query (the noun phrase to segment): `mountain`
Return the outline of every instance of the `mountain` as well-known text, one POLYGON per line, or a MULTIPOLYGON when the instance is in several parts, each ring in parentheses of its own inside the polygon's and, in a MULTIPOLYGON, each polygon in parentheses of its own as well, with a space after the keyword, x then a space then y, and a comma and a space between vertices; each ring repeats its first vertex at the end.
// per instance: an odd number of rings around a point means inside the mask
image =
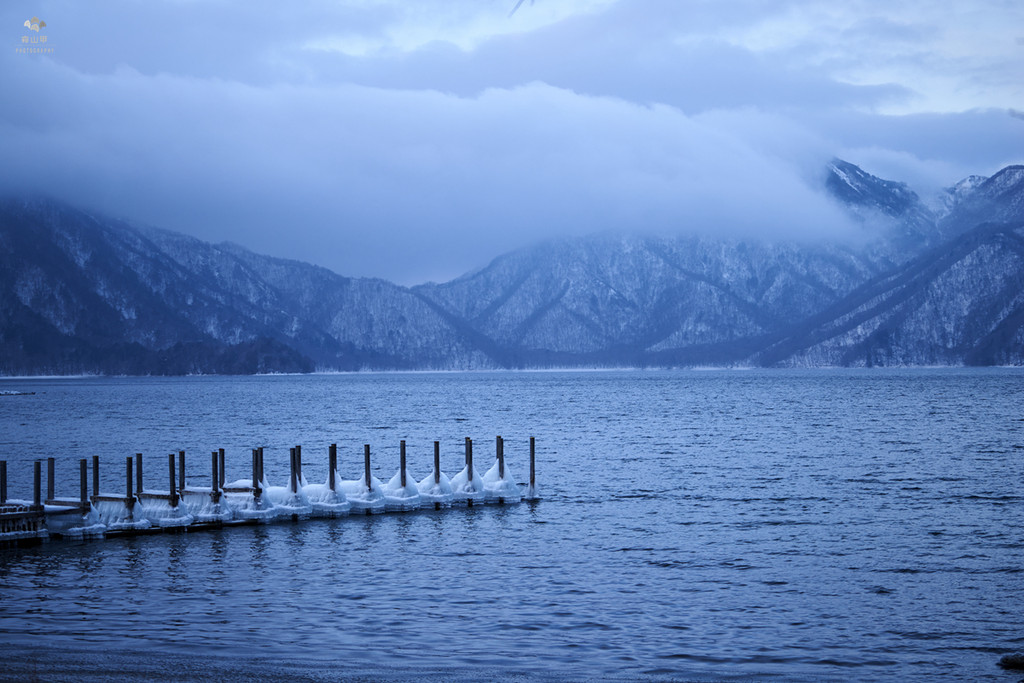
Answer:
MULTIPOLYGON (((243 308, 248 318, 264 326, 261 332, 302 352, 322 368, 352 370, 364 367, 446 369, 457 367, 493 366, 489 359, 464 339, 457 329, 408 289, 379 279, 342 277, 326 269, 294 261, 261 256, 232 244, 211 245, 174 233, 152 230, 146 233, 156 247, 189 272, 191 277, 199 278, 235 308, 243 308)), ((223 330, 211 329, 213 335, 223 339, 223 330)), ((250 337, 257 332, 251 325, 247 332, 250 337)))
POLYGON ((423 285, 412 290, 453 319, 459 320, 474 333, 501 345, 498 357, 510 366, 539 366, 573 364, 627 365, 728 363, 762 346, 764 341, 836 300, 870 277, 882 273, 882 265, 848 248, 777 245, 727 240, 602 236, 552 242, 499 257, 484 269, 442 285, 423 285))
POLYGON ((934 243, 939 236, 936 227, 936 214, 904 183, 881 179, 866 172, 855 165, 839 159, 833 159, 828 166, 825 187, 831 195, 845 205, 853 216, 863 222, 882 223, 887 229, 880 236, 884 242, 900 253, 913 252, 934 243))
MULTIPOLYGON (((785 351, 799 354, 813 331, 840 302, 857 300, 874 283, 922 268, 945 255, 940 217, 949 225, 962 225, 971 219, 964 211, 979 204, 978 196, 1001 208, 1000 219, 1024 218, 1014 202, 1024 195, 1022 187, 1002 181, 1003 194, 991 193, 992 178, 959 185, 957 203, 940 213, 926 205, 906 184, 880 179, 845 161, 835 159, 827 166, 824 187, 864 228, 862 244, 800 244, 701 238, 680 239, 604 236, 557 241, 501 256, 483 269, 444 284, 419 286, 413 290, 477 333, 504 345, 502 360, 513 366, 572 365, 576 364, 617 365, 785 364, 785 351)), ((962 355, 975 347, 961 346, 944 352, 916 347, 877 358, 876 363, 909 364, 967 362, 962 355)), ((855 352, 817 355, 821 364, 857 364, 855 352)), ((986 256, 977 256, 971 275, 963 274, 965 283, 985 278, 986 256)), ((1012 176, 1013 167, 993 178, 1012 176)), ((1008 290, 993 296, 1009 297, 1008 290)))
POLYGON ((1024 166, 1015 165, 1004 168, 988 179, 973 175, 947 192, 952 195, 947 211, 938 218, 938 228, 942 236, 948 239, 967 231, 982 223, 1013 223, 1024 220, 1024 166))
POLYGON ((870 281, 818 315, 793 328, 786 337, 757 354, 754 360, 762 365, 809 366, 944 365, 964 363, 971 365, 1016 364, 1024 363, 1024 227, 990 223, 967 232, 914 260, 906 267, 870 281))
POLYGON ((840 174, 869 189, 858 193, 833 191, 844 202, 875 207, 911 225, 897 229, 895 243, 909 248, 910 258, 900 266, 871 279, 820 312, 791 328, 788 333, 748 359, 751 364, 788 366, 967 365, 1024 364, 1024 166, 1008 166, 990 178, 972 175, 941 193, 936 211, 924 208, 917 196, 898 184, 880 183, 848 170, 847 163, 840 174), (879 200, 873 191, 891 189, 907 202, 879 200))
POLYGON ((321 267, 256 255, 233 245, 213 245, 179 234, 134 226, 92 215, 53 201, 34 199, 0 201, 0 309, 4 313, 0 333, 0 373, 14 374, 101 372, 179 374, 211 372, 308 372, 320 367, 336 369, 471 366, 487 361, 461 339, 453 327, 407 289, 379 280, 343 278, 321 267))
POLYGON ((837 158, 826 168, 823 187, 864 228, 861 242, 805 244, 728 239, 602 235, 553 241, 500 256, 485 267, 447 283, 404 288, 379 279, 343 277, 317 266, 255 254, 234 244, 211 244, 177 233, 126 224, 50 200, 18 198, 0 202, 0 374, 60 374, 90 372, 128 374, 307 372, 317 369, 450 369, 584 366, 1024 364, 1021 297, 1024 212, 1024 166, 1010 166, 989 178, 969 177, 927 204, 905 184, 881 179, 837 158))

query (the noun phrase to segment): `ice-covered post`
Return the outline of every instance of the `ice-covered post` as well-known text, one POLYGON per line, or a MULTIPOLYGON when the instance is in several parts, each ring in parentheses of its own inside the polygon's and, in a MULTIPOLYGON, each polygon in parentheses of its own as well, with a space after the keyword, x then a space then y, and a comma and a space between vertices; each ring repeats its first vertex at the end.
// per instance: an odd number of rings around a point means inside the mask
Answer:
POLYGON ((293 494, 297 492, 296 461, 296 452, 293 446, 290 450, 290 490, 293 494))
POLYGON ((472 442, 470 437, 465 437, 465 448, 466 452, 465 456, 468 473, 468 481, 472 481, 473 477, 473 465, 472 442))
POLYGON ((329 487, 331 491, 336 491, 335 473, 337 466, 337 445, 332 443, 329 447, 329 487))
POLYGON ((83 458, 84 459, 80 459, 80 501, 83 507, 88 503, 88 464, 87 460, 83 458))
POLYGON ((178 482, 180 489, 180 495, 184 495, 186 487, 185 464, 185 450, 180 450, 178 454, 178 469, 179 473, 178 482))
POLYGON ((126 459, 126 497, 125 495, 126 502, 133 499, 133 460, 131 456, 127 456, 126 459))
POLYGON ((530 436, 530 469, 529 480, 531 489, 535 489, 535 437, 530 436))
POLYGON ((403 489, 406 485, 406 441, 401 439, 400 444, 400 482, 403 489))
POLYGON ((7 499, 7 461, 0 461, 0 505, 5 504, 7 499))
POLYGON ((55 472, 55 457, 47 457, 47 495, 46 500, 53 500, 55 497, 55 484, 54 480, 55 472))
POLYGON ((168 453, 168 460, 169 488, 169 502, 172 507, 177 507, 179 500, 179 496, 177 490, 175 476, 175 453, 168 453))
POLYGON ((264 448, 259 446, 258 450, 258 454, 259 464, 258 468, 259 472, 259 481, 262 482, 264 481, 264 448))
POLYGON ((435 484, 440 484, 440 445, 439 441, 434 441, 434 478, 435 484))
POLYGON ((141 494, 144 490, 143 483, 142 453, 136 453, 136 491, 141 494))
POLYGON ((41 507, 41 462, 37 460, 34 462, 33 485, 33 506, 37 508, 41 507))
POLYGON ((364 444, 364 473, 367 490, 372 492, 372 487, 370 455, 370 444, 364 444))
POLYGON ((299 484, 301 485, 302 479, 302 466, 301 445, 296 445, 295 450, 295 455, 296 477, 299 484))
POLYGON ((225 450, 221 447, 218 451, 218 456, 219 468, 218 472, 219 476, 219 488, 223 488, 225 483, 226 468, 225 463, 225 450))
POLYGON ((496 453, 499 469, 499 478, 504 480, 504 466, 503 443, 503 438, 499 435, 496 439, 496 453))
POLYGON ((100 491, 99 478, 99 455, 92 455, 92 469, 93 491, 93 496, 98 496, 100 491))

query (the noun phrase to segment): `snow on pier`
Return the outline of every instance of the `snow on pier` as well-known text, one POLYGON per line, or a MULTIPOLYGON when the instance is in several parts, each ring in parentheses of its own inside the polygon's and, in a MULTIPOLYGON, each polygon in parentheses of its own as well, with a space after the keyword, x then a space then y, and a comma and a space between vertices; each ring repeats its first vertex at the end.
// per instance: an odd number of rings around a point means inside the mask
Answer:
POLYGON ((185 451, 167 455, 168 489, 144 490, 142 453, 126 458, 124 493, 101 492, 99 485, 99 456, 92 456, 92 495, 88 488, 88 460, 80 460, 80 496, 75 499, 55 497, 55 458, 47 458, 47 496, 43 500, 41 486, 41 461, 33 462, 33 500, 7 499, 7 461, 0 461, 0 547, 38 543, 51 538, 79 539, 167 532, 355 514, 375 514, 487 504, 513 504, 538 498, 535 477, 535 439, 530 437, 530 474, 528 483, 518 485, 505 463, 503 438, 498 436, 494 464, 482 477, 474 468, 472 439, 465 438, 465 467, 451 479, 440 469, 440 443, 434 442, 433 471, 418 482, 406 465, 406 442, 401 440, 399 469, 386 484, 371 474, 370 445, 364 445, 363 473, 359 479, 343 480, 338 469, 336 444, 329 446, 328 476, 323 483, 309 483, 303 474, 301 445, 290 449, 289 480, 282 485, 270 485, 264 473, 264 448, 252 449, 251 477, 226 483, 224 450, 212 451, 209 486, 187 483, 185 475, 185 451))

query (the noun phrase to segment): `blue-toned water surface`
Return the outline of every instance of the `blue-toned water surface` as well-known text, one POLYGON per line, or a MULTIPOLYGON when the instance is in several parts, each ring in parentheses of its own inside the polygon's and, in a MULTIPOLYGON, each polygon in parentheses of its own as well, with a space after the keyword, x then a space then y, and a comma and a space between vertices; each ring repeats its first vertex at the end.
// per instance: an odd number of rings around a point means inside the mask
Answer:
POLYGON ((410 469, 419 479, 432 469, 433 440, 441 440, 443 470, 452 475, 462 468, 464 436, 473 437, 478 470, 491 465, 495 434, 504 436, 506 461, 520 482, 527 478, 529 436, 537 437, 539 502, 269 525, 205 532, 45 545, 0 552, 0 678, 99 679, 108 674, 146 679, 310 680, 427 678, 686 679, 776 678, 780 680, 1020 680, 995 666, 1001 654, 1024 649, 1024 371, 1017 369, 427 373, 299 376, 0 380, 0 391, 31 391, 34 395, 0 396, 0 458, 8 461, 10 497, 31 497, 31 461, 55 456, 58 496, 78 496, 78 459, 99 454, 104 490, 123 488, 125 457, 141 451, 147 458, 146 487, 166 488, 166 453, 187 450, 189 481, 207 483, 212 449, 226 448, 229 479, 248 477, 252 447, 265 446, 266 473, 272 484, 285 484, 289 447, 301 443, 307 479, 326 480, 327 445, 337 442, 344 477, 359 478, 364 442, 371 445, 376 476, 389 479, 397 467, 399 439, 408 442, 410 469))

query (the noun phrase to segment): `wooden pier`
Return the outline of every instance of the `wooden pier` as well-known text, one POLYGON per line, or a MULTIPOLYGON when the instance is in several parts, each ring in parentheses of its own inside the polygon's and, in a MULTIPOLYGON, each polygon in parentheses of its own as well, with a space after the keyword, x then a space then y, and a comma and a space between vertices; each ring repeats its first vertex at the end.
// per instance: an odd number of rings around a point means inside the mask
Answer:
POLYGON ((451 480, 441 471, 440 442, 434 440, 432 473, 417 483, 408 472, 406 441, 400 441, 398 471, 386 485, 372 475, 369 443, 363 447, 362 477, 356 481, 340 479, 337 444, 328 447, 328 475, 324 484, 308 484, 303 475, 302 446, 289 448, 289 474, 286 486, 271 486, 264 475, 264 447, 251 449, 251 468, 245 479, 227 481, 225 449, 211 451, 209 486, 186 484, 186 451, 167 454, 167 490, 145 489, 142 452, 125 458, 124 492, 101 492, 99 456, 91 456, 91 490, 89 460, 79 460, 78 498, 61 498, 56 495, 55 457, 46 458, 46 496, 42 495, 42 460, 33 461, 33 496, 31 500, 9 500, 7 462, 0 460, 0 549, 38 544, 52 538, 84 539, 207 529, 321 517, 441 508, 488 503, 505 504, 538 499, 535 478, 535 439, 529 438, 529 481, 522 485, 510 479, 505 461, 504 441, 500 435, 495 440, 495 463, 483 477, 474 470, 472 439, 465 437, 465 468, 451 480))

